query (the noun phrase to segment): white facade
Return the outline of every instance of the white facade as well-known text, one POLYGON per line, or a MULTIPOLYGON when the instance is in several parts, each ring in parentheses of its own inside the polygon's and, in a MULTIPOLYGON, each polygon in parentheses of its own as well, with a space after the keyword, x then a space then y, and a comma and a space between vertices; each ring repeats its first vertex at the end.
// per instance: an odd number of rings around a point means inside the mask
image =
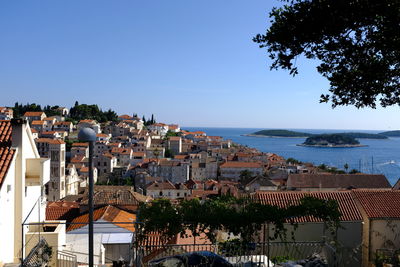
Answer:
MULTIPOLYGON (((15 151, 12 161, 4 178, 0 190, 0 205, 1 209, 0 222, 0 234, 2 241, 0 243, 0 263, 14 263, 19 262, 20 253, 21 249, 22 223, 25 219, 27 223, 37 221, 44 218, 45 203, 40 200, 44 188, 44 184, 49 181, 50 160, 40 158, 28 124, 24 123, 20 120, 13 121, 12 140, 12 147, 15 151), (36 205, 35 210, 28 218, 26 218, 34 205, 36 205)), ((25 233, 28 226, 24 226, 25 233)))

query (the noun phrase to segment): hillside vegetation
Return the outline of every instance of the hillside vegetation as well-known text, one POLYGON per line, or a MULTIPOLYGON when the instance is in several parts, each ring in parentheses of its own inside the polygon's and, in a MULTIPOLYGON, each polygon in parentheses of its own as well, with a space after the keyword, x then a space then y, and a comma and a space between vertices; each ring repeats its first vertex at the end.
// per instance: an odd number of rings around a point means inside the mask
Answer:
POLYGON ((383 135, 389 137, 400 137, 400 130, 395 130, 391 131, 386 131, 378 134, 383 135))
MULTIPOLYGON (((320 134, 314 134, 302 132, 292 131, 288 130, 284 130, 278 129, 280 130, 263 130, 253 133, 252 135, 268 136, 277 137, 306 137, 317 136, 320 134)), ((346 132, 342 133, 334 133, 337 135, 347 136, 352 138, 369 139, 387 139, 388 137, 382 133, 378 134, 367 133, 355 132, 346 132)), ((398 131, 398 136, 400 136, 400 131, 398 131)))
POLYGON ((313 134, 300 132, 286 130, 282 130, 278 129, 279 130, 263 130, 253 133, 253 135, 273 136, 276 137, 307 137, 312 135, 313 134))

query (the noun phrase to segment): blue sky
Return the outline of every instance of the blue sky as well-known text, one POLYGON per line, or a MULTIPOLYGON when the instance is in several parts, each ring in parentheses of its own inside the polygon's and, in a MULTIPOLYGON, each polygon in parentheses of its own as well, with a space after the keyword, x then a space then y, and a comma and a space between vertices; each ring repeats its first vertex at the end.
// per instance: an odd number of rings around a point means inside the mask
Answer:
POLYGON ((154 0, 150 1, 128 0, 72 0, 64 1, 43 0, 39 1, 0 1, 0 105, 13 105, 16 101, 44 104, 70 106, 77 100, 81 103, 96 103, 105 109, 112 108, 121 114, 134 112, 148 116, 153 112, 158 121, 178 123, 186 126, 282 128, 364 129, 400 129, 399 107, 358 110, 352 107, 342 107, 332 110, 329 104, 318 104, 320 93, 327 92, 328 84, 315 70, 316 63, 299 58, 300 74, 294 78, 285 71, 270 71, 268 67, 269 61, 265 52, 250 40, 255 34, 264 32, 269 23, 268 12, 278 1, 266 0, 241 1, 237 0, 154 0))

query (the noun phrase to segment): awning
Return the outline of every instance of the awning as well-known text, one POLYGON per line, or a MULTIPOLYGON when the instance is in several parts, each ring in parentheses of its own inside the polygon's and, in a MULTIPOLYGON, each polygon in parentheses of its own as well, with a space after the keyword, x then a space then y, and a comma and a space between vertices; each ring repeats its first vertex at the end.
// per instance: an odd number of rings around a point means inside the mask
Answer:
POLYGON ((132 241, 133 233, 111 233, 107 234, 103 234, 102 237, 102 244, 128 244, 132 243, 132 241))

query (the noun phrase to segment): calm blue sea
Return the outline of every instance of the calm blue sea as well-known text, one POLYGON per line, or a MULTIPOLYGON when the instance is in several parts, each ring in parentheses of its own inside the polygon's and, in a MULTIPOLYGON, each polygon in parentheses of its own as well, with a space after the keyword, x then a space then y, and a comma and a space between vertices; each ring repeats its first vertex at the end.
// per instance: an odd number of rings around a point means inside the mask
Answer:
MULTIPOLYGON (((305 138, 282 138, 254 137, 243 136, 241 135, 255 132, 262 129, 254 128, 215 128, 193 127, 182 127, 183 129, 192 131, 197 130, 205 131, 209 135, 214 135, 221 136, 226 139, 230 139, 234 142, 256 148, 261 151, 275 153, 287 158, 291 157, 304 162, 311 162, 317 165, 324 163, 325 164, 343 169, 344 164, 349 164, 349 169, 358 169, 365 173, 384 174, 393 185, 400 176, 400 138, 391 138, 383 140, 371 139, 359 139, 360 143, 367 145, 367 147, 351 148, 320 148, 295 146, 304 142, 305 138)), ((296 131, 314 133, 325 133, 344 132, 344 130, 327 130, 291 129, 296 131)), ((357 132, 377 133, 380 131, 361 131, 357 130, 357 132)))

